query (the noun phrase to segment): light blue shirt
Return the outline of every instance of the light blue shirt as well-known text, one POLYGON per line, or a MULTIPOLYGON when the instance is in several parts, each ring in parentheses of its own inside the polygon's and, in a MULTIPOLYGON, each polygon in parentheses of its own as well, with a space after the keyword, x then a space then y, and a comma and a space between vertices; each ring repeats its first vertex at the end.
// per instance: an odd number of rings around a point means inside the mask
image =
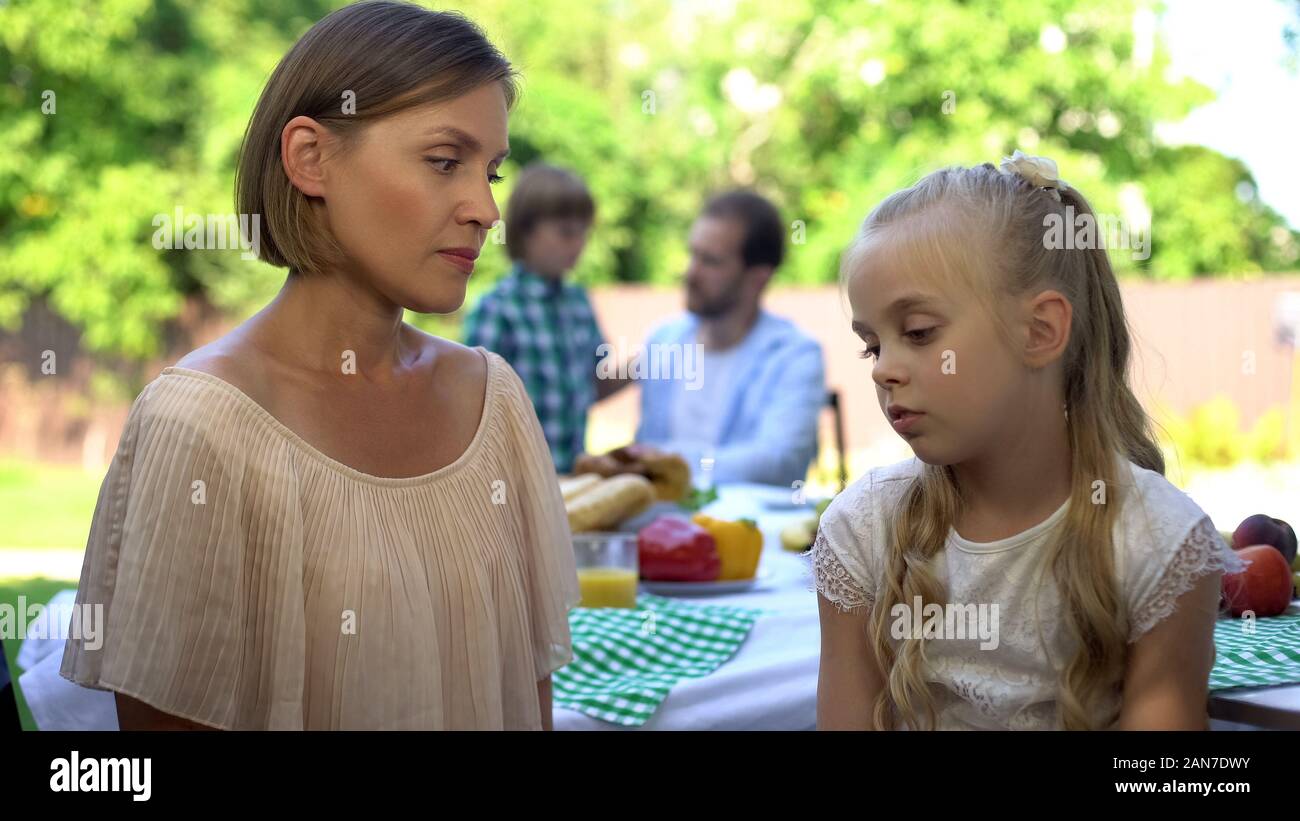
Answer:
MULTIPOLYGON (((694 436, 683 439, 673 436, 673 421, 680 416, 674 411, 688 389, 699 389, 701 380, 711 379, 708 373, 655 374, 641 380, 641 414, 636 441, 681 454, 698 476, 701 458, 710 454, 714 460, 712 474, 714 482, 751 482, 788 486, 804 478, 817 452, 818 417, 826 396, 821 346, 787 320, 761 310, 753 327, 738 345, 717 404, 721 420, 711 445, 694 436)), ((695 346, 699 318, 688 312, 660 326, 650 335, 644 357, 655 356, 658 345, 695 346)), ((678 352, 679 361, 699 363, 698 356, 678 352)))

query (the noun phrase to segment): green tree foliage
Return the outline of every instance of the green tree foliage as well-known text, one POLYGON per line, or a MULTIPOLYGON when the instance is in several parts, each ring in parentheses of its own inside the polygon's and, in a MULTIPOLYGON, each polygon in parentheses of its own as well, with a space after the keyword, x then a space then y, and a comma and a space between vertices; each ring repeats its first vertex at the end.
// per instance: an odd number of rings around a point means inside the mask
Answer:
MULTIPOLYGON (((866 212, 887 193, 944 164, 995 161, 1017 147, 1056 158, 1066 179, 1083 190, 1102 213, 1151 212, 1153 249, 1147 261, 1116 254, 1119 270, 1160 279, 1293 267, 1298 238, 1257 196, 1249 168, 1206 148, 1162 148, 1152 135, 1158 122, 1177 121, 1210 94, 1192 82, 1170 80, 1163 46, 1134 35, 1138 0, 885 3, 866 0, 755 0, 751 2, 478 0, 458 7, 481 24, 522 71, 524 93, 511 121, 513 155, 504 175, 537 157, 581 172, 598 198, 598 225, 578 273, 585 282, 674 282, 685 262, 685 230, 706 195, 722 188, 749 184, 775 198, 792 226, 792 254, 780 277, 791 283, 832 282, 839 253, 866 212)), ((32 297, 41 296, 85 332, 86 347, 105 355, 138 359, 159 353, 163 329, 189 294, 203 293, 220 307, 242 314, 271 297, 285 273, 227 251, 184 252, 153 247, 157 214, 232 212, 234 164, 245 126, 268 74, 296 37, 340 2, 309 0, 10 0, 0 7, 0 325, 13 329, 32 297)), ((506 267, 503 247, 485 254, 470 299, 506 267)))

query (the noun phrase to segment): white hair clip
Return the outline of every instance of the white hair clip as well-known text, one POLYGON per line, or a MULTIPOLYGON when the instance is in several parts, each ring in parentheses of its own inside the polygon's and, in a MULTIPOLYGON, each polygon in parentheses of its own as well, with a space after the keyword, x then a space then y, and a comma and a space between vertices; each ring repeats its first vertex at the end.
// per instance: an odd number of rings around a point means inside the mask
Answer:
POLYGON ((1022 176, 1032 184, 1047 191, 1059 202, 1061 189, 1069 189, 1069 185, 1059 178, 1057 164, 1049 158, 1027 155, 1017 149, 1011 157, 1004 157, 1000 164, 1000 170, 1004 173, 1013 173, 1022 176))

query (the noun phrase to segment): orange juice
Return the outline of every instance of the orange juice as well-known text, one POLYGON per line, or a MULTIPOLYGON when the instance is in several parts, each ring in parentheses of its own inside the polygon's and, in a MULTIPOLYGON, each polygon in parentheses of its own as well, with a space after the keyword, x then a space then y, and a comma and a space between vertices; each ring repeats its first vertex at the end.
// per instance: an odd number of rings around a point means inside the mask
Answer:
POLYGON ((580 606, 590 608, 612 607, 627 608, 634 608, 636 604, 638 573, 633 569, 610 567, 584 567, 577 570, 581 593, 581 601, 580 606))

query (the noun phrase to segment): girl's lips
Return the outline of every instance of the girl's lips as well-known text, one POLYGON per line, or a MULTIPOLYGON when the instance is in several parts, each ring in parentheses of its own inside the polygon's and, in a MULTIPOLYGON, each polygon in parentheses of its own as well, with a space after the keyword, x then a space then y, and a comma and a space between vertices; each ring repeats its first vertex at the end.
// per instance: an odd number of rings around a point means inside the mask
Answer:
POLYGON ((463 256, 443 251, 438 251, 439 256, 466 273, 472 273, 475 265, 475 261, 463 256))
POLYGON ((892 421, 892 425, 896 432, 901 434, 910 431, 919 418, 923 416, 923 413, 907 412, 892 421))

